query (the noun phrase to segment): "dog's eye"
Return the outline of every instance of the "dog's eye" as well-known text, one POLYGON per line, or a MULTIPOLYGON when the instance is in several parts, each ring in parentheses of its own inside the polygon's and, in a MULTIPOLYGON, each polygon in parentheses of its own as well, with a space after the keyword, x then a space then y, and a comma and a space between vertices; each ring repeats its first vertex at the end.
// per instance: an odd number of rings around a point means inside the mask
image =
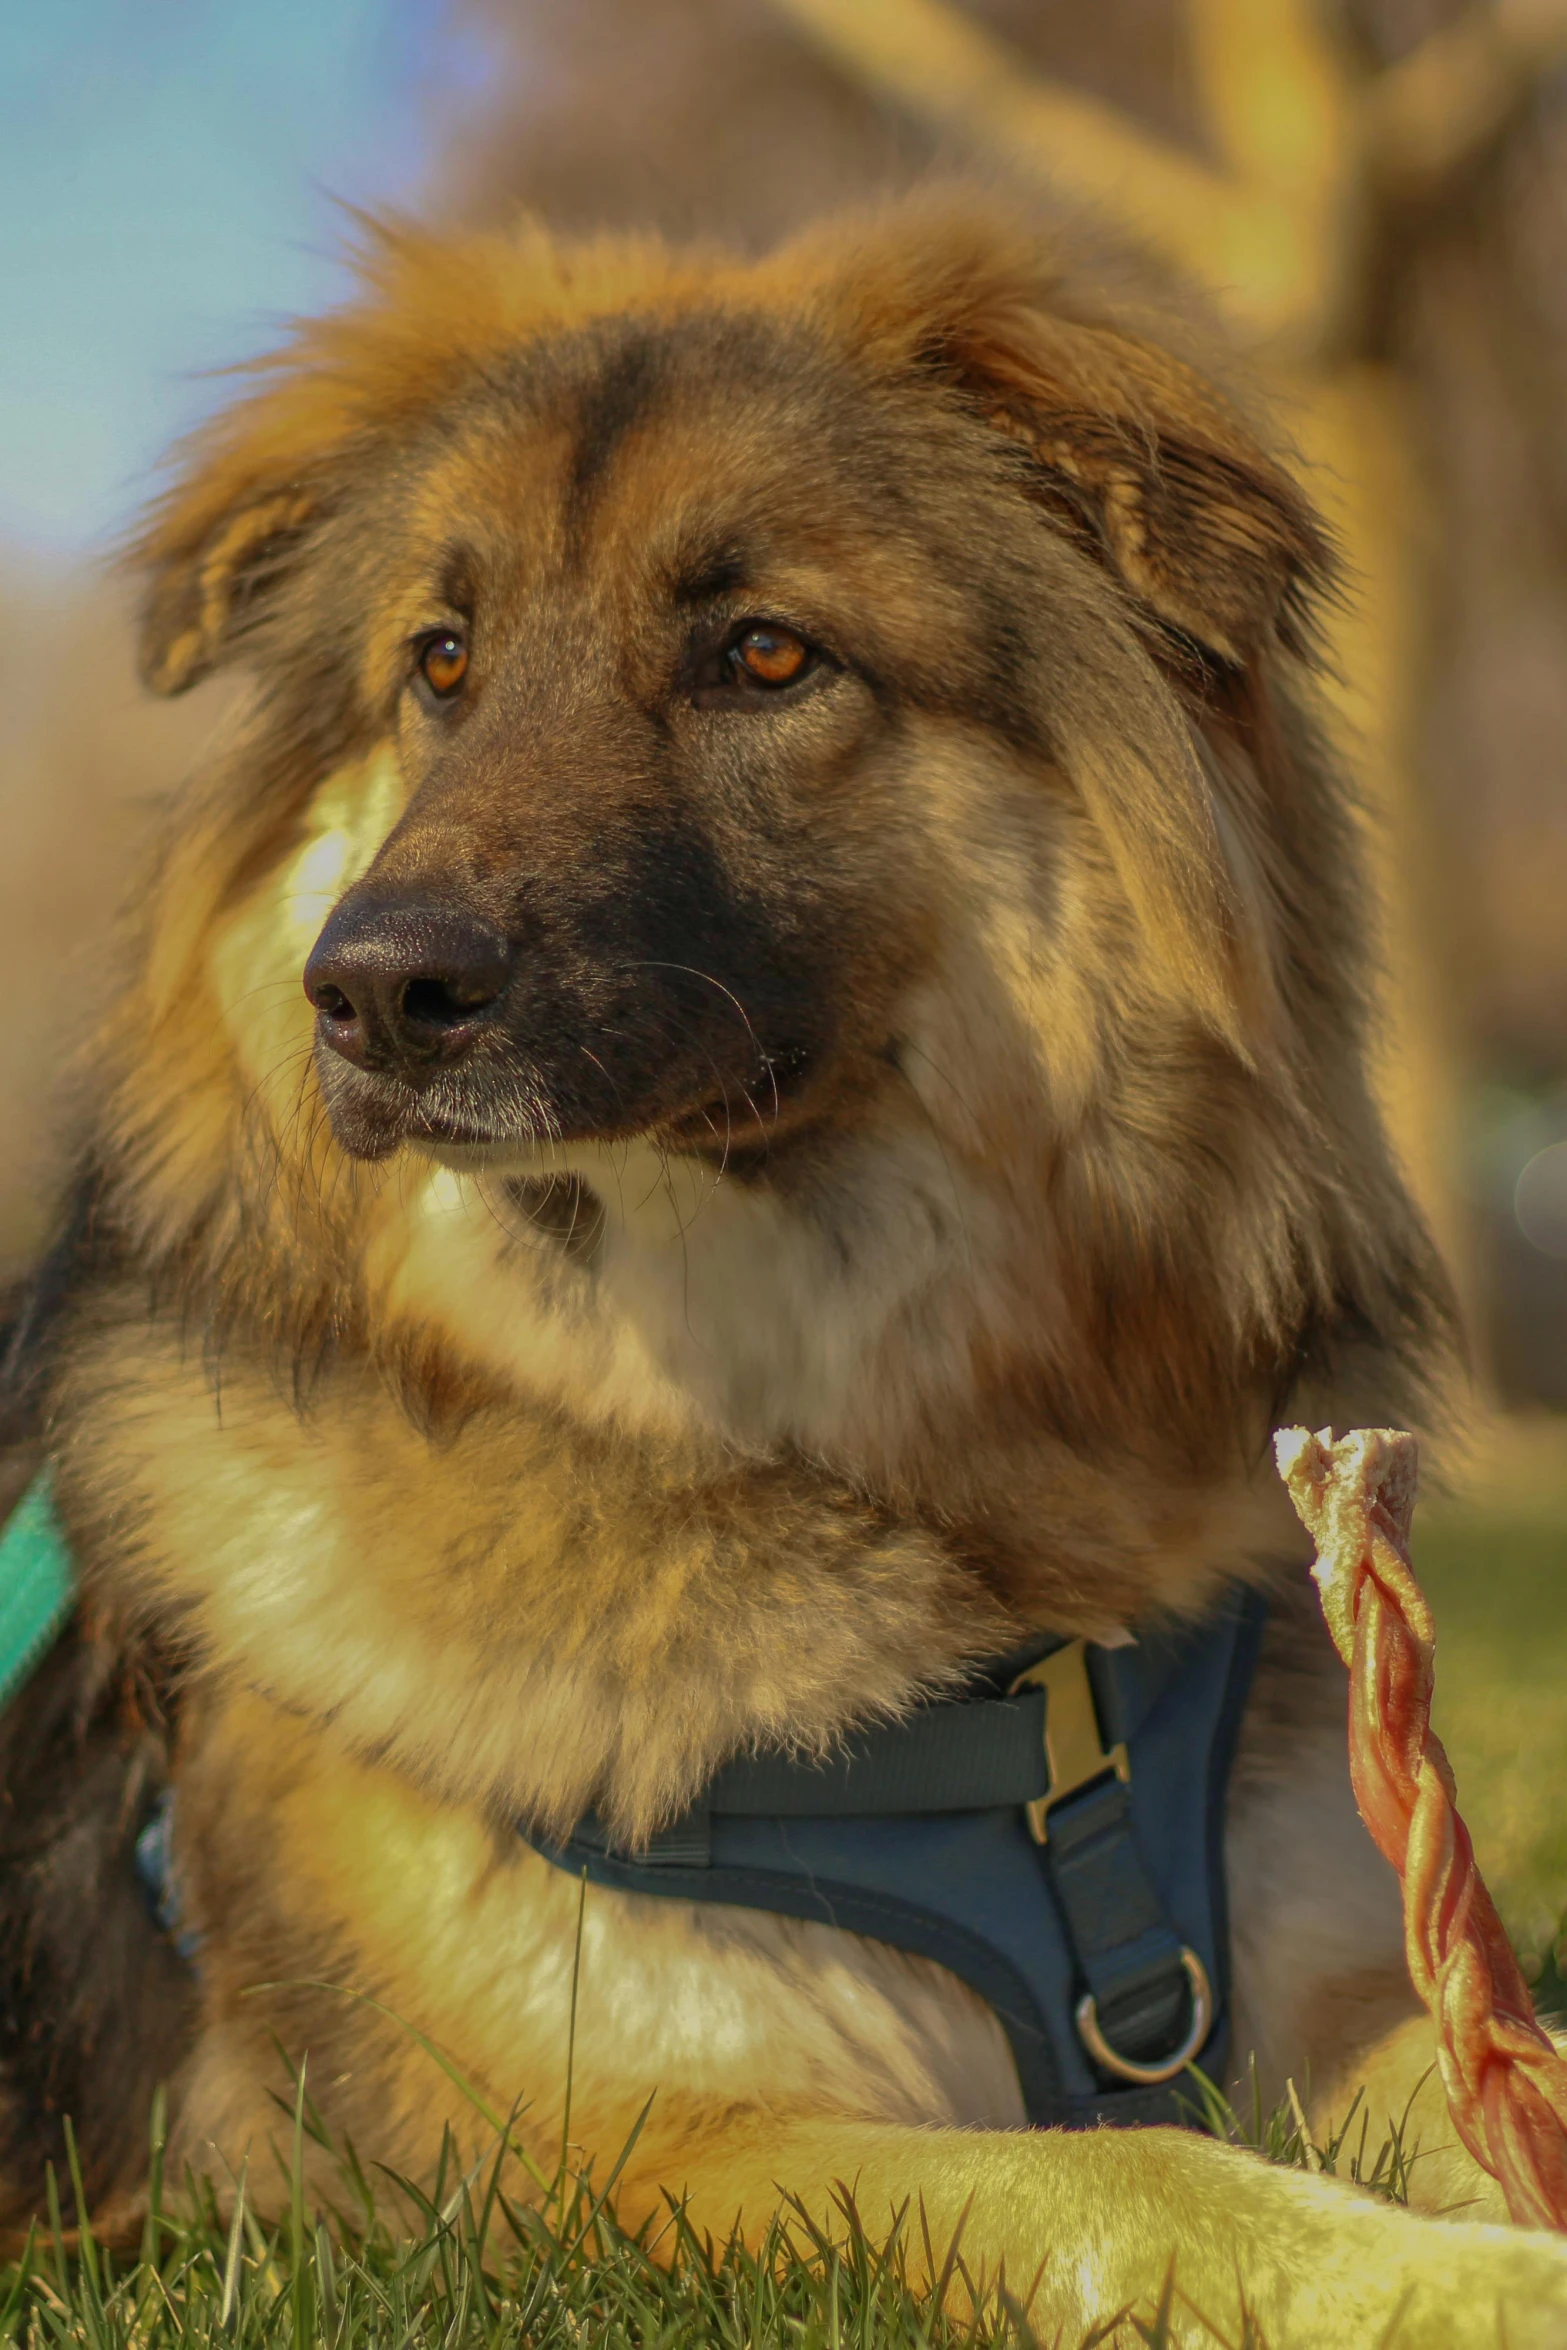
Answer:
POLYGON ((813 664, 812 648, 798 635, 785 627, 768 623, 749 623, 730 645, 728 656, 731 667, 749 681, 771 689, 799 682, 813 664))
POLYGON ((420 675, 437 698, 449 698, 461 688, 469 666, 469 653, 461 637, 450 631, 440 631, 424 639, 418 651, 417 662, 420 675))

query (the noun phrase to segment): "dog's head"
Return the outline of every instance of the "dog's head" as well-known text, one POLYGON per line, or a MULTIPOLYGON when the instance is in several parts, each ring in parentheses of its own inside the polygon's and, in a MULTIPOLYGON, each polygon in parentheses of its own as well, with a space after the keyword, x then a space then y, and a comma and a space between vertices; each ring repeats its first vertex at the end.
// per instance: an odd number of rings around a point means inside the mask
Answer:
POLYGON ((257 671, 262 749, 205 847, 213 922, 253 901, 258 871, 290 875, 316 1073, 339 1149, 367 1161, 406 1147, 460 1169, 579 1164, 633 1143, 778 1188, 866 1141, 929 1136, 1016 1227, 989 1275, 1021 1330, 1053 1283, 1053 1347, 1161 1283, 1165 1313, 1199 1269, 1239 1337, 1339 1278, 1290 1159, 1358 1117, 1348 825, 1288 709, 1325 544, 1304 497, 1238 407, 1127 297, 1114 307, 1032 231, 971 200, 909 203, 746 268, 631 246, 559 252, 540 236, 453 242, 395 231, 377 248, 361 304, 302 333, 257 392, 212 429, 147 533, 146 675, 168 693, 229 662, 257 671), (365 776, 349 851, 333 867, 312 811, 365 776))
POLYGON ((908 988, 937 952, 952 881, 942 836, 984 820, 963 775, 965 739, 1031 773, 1043 857, 1049 800, 1092 819, 1157 963, 1212 1027, 1240 1041, 1244 908, 1206 776, 1171 716, 1159 669, 1222 678, 1290 630, 1323 550, 1301 496, 1208 387, 1166 354, 1074 308, 1038 249, 951 213, 889 225, 863 248, 827 243, 755 273, 688 282, 654 266, 635 303, 587 317, 487 316, 496 284, 458 282, 471 257, 408 241, 387 250, 385 301, 308 343, 295 370, 237 417, 158 525, 145 668, 165 692, 246 653, 329 734, 394 739, 409 796, 404 813, 324 928, 306 969, 332 1121, 350 1151, 381 1153, 409 1135, 464 1145, 657 1133, 679 1148, 751 1143, 865 1095, 896 1045, 908 988))

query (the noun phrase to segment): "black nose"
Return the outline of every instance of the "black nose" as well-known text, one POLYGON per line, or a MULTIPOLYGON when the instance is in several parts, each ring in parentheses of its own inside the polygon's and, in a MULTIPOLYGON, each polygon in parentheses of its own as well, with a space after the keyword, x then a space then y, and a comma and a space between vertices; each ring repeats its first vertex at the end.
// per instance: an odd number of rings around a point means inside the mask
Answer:
POLYGON ((305 966, 304 989, 317 1011, 319 1034, 333 1049, 358 1067, 407 1074, 461 1056, 497 1009, 508 975, 507 939, 470 913, 412 901, 356 900, 352 892, 329 918, 305 966))

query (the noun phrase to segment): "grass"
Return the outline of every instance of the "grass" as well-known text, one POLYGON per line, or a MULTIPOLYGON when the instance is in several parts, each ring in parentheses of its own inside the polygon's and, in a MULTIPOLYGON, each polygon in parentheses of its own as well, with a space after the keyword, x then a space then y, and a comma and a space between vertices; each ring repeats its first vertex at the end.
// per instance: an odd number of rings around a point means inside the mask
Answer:
MULTIPOLYGON (((865 2229, 846 2199, 837 2244, 794 2208, 758 2251, 700 2241, 677 2209, 637 2236, 617 2226, 609 2194, 562 2168, 540 2206, 514 2200, 504 2131, 493 2162, 462 2175, 448 2146, 433 2196, 340 2152, 341 2193, 325 2213, 308 2204, 302 2185, 304 2138, 323 2135, 301 2082, 293 2113, 281 2117, 291 2193, 275 2224, 257 2218, 245 2181, 230 2219, 193 2183, 166 2194, 161 2179, 161 2115, 152 2127, 158 2189, 136 2254, 117 2257, 85 2233, 70 2250, 43 2233, 0 2276, 0 2344, 32 2350, 368 2350, 575 2350, 623 2343, 636 2349, 947 2350, 1034 2343, 1024 2302, 991 2292, 963 2322, 910 2282, 931 2267, 917 2209, 904 2212, 890 2236, 865 2229)), ((1421 1510, 1415 1560, 1437 1614, 1437 1726, 1448 1746, 1482 1865, 1533 1977, 1541 2009, 1567 2015, 1567 1806, 1559 1799, 1567 1746, 1567 1423, 1504 1431, 1450 1501, 1421 1510)), ((1295 2166, 1342 2175, 1403 2201, 1417 2151, 1397 2128, 1376 2144, 1354 2108, 1325 2145, 1312 2140, 1297 2098, 1239 2113, 1199 2078, 1193 2081, 1193 2119, 1219 2136, 1295 2166)), ((1076 2350, 1115 2340, 1163 2350, 1171 2338, 1168 2308, 1107 2313, 1076 2350)), ((1253 2335, 1231 2350, 1266 2350, 1253 2335)))
MULTIPOLYGON (((1373 2144, 1361 2091, 1356 2091, 1342 2120, 1334 2123, 1325 2141, 1314 2137, 1294 2081, 1288 2083, 1285 2097, 1270 2110, 1264 2108, 1253 2059, 1249 2111, 1238 2111, 1221 2089, 1194 2066, 1191 2071, 1194 2092, 1187 2102, 1191 2123, 1223 2141, 1255 2151, 1274 2163, 1349 2180, 1394 2203, 1408 2204, 1412 2171, 1420 2156, 1419 2142, 1409 2138, 1410 2108, 1373 2144)), ((1426 2075, 1409 2098, 1411 2107, 1426 2075)))

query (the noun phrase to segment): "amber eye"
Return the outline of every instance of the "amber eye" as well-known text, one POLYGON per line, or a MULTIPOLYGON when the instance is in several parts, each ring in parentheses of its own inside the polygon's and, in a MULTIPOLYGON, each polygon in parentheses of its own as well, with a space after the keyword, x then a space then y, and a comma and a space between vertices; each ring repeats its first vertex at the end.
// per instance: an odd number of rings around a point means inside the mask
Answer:
POLYGON ((780 687, 794 682, 806 672, 811 660, 810 648, 797 634, 785 628, 768 624, 747 627, 730 649, 731 662, 751 679, 765 686, 780 687))
POLYGON ((469 664, 468 651, 461 638, 451 632, 442 632, 425 639, 418 653, 418 669, 433 693, 442 698, 452 696, 463 683, 469 664))

